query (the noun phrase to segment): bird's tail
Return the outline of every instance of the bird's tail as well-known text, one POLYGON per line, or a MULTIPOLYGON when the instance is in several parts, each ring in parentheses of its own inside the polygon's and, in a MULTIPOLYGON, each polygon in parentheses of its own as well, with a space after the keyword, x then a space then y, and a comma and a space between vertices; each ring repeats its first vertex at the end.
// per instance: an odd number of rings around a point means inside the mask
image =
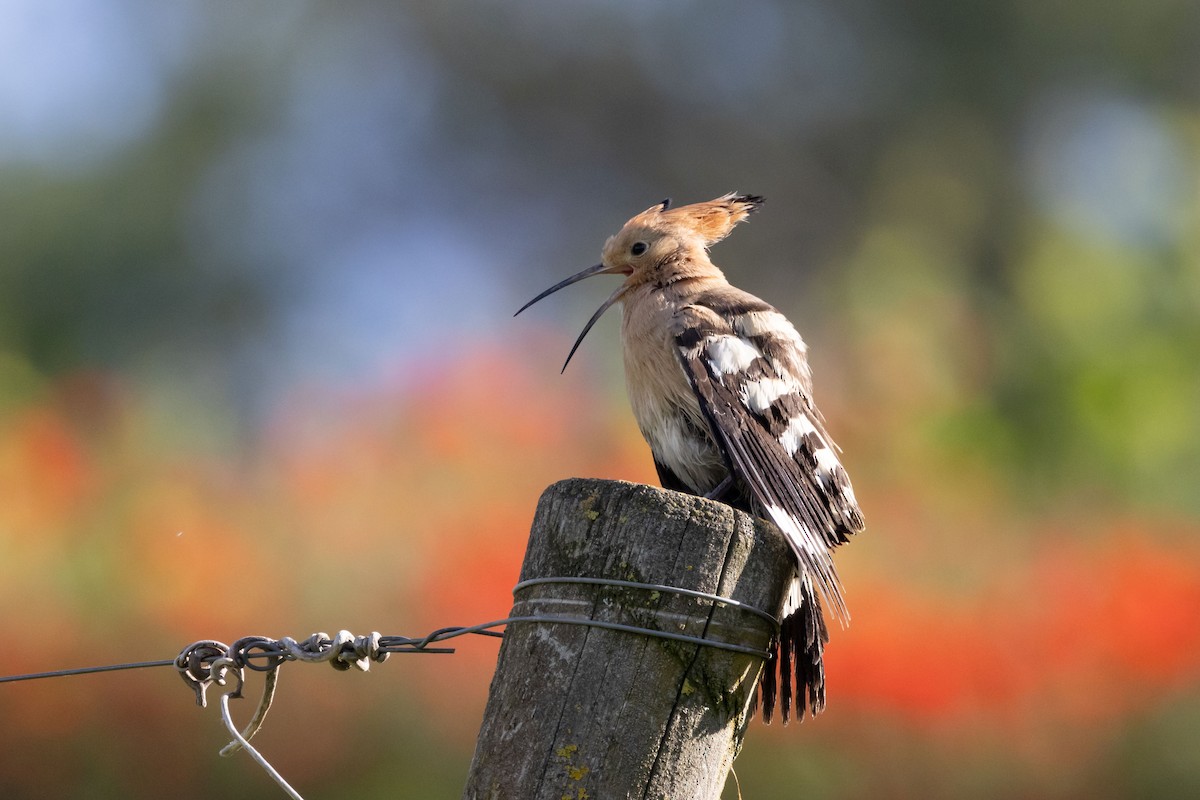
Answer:
POLYGON ((771 648, 772 659, 765 664, 755 702, 756 707, 761 707, 764 724, 771 722, 778 704, 785 725, 790 721, 793 711, 799 720, 803 720, 806 711, 813 716, 823 710, 825 703, 825 684, 823 651, 828 635, 819 601, 810 581, 798 577, 794 583, 784 610, 780 633, 771 648))

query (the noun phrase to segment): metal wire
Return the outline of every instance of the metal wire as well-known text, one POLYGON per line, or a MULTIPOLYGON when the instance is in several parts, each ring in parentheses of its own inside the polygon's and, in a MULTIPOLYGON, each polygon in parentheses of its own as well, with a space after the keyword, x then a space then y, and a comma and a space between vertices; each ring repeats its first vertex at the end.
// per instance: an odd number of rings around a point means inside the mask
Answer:
MULTIPOLYGON (((196 696, 197 704, 205 707, 207 690, 213 685, 226 687, 232 679, 234 686, 221 694, 221 717, 234 739, 219 752, 226 756, 243 749, 295 800, 303 799, 249 742, 261 727, 275 695, 279 667, 288 661, 325 662, 340 670, 369 670, 372 662, 382 663, 393 653, 453 653, 455 648, 431 646, 464 635, 503 637, 503 633, 492 629, 514 624, 564 624, 594 627, 709 647, 769 659, 768 651, 733 642, 570 614, 527 614, 473 625, 439 628, 422 637, 384 636, 376 632, 360 637, 344 630, 333 636, 316 632, 301 642, 286 636, 277 640, 261 636, 246 636, 229 645, 215 640, 200 640, 184 648, 175 659, 88 667, 0 677, 0 683, 173 665, 196 696), (256 713, 244 731, 238 731, 229 711, 229 699, 242 697, 246 670, 268 673, 256 713)), ((739 601, 706 592, 658 584, 611 579, 576 577, 545 577, 521 581, 512 589, 519 602, 555 601, 556 597, 520 601, 520 593, 539 585, 592 585, 631 589, 690 597, 746 612, 769 623, 771 636, 779 630, 779 622, 773 615, 739 601)))
POLYGON ((138 669, 153 667, 169 666, 174 664, 174 658, 165 660, 150 661, 59 670, 45 672, 7 676, 0 676, 0 683, 15 682, 48 678, 116 671, 138 669))
POLYGON ((552 584, 578 584, 622 587, 675 594, 709 600, 719 604, 740 609, 758 616, 771 624, 777 630, 780 624, 775 616, 745 603, 718 595, 695 590, 656 584, 614 579, 579 577, 544 577, 529 579, 519 582, 513 589, 514 595, 526 588, 537 585, 552 584))
MULTIPOLYGON (((244 749, 293 800, 303 800, 302 796, 298 793, 266 759, 261 753, 249 743, 248 738, 238 731, 232 720, 229 707, 229 699, 235 695, 230 691, 221 696, 221 710, 223 722, 234 738, 238 748, 244 749)), ((221 754, 226 754, 224 749, 221 754)), ((230 749, 228 745, 226 749, 230 749)))
MULTIPOLYGON (((180 660, 186 653, 194 660, 193 674, 198 675, 203 661, 228 655, 239 666, 256 671, 271 672, 286 660, 329 661, 338 669, 367 668, 371 660, 382 662, 392 653, 423 653, 446 654, 455 652, 453 648, 431 646, 436 643, 466 635, 477 635, 501 638, 504 633, 492 630, 514 622, 525 623, 538 622, 585 625, 674 640, 723 649, 760 655, 765 653, 731 643, 648 628, 560 615, 530 615, 502 619, 470 626, 456 626, 437 629, 422 637, 382 636, 373 632, 373 643, 365 646, 354 645, 355 637, 337 640, 323 633, 315 634, 301 643, 287 637, 277 640, 259 636, 245 637, 229 645, 213 640, 193 643, 174 659, 126 663, 5 676, 0 676, 0 683, 15 682, 87 674, 168 666, 180 667, 180 660), (346 661, 345 656, 352 651, 355 657, 346 661)), ((549 584, 575 584, 608 586, 669 593, 703 599, 748 612, 770 623, 774 631, 779 621, 771 614, 731 598, 667 585, 611 579, 576 577, 545 577, 520 581, 513 589, 514 596, 533 586, 549 584)))
POLYGON ((570 624, 625 632, 710 647, 759 657, 765 659, 770 657, 770 651, 718 640, 618 623, 577 617, 554 615, 536 615, 510 618, 507 622, 514 623, 537 623, 570 624))

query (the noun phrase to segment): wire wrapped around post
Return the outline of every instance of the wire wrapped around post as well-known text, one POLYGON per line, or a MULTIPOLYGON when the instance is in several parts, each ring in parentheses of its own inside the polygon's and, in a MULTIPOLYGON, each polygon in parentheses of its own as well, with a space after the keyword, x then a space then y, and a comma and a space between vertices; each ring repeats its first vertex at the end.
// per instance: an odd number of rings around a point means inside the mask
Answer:
POLYGON ((715 502, 643 485, 575 479, 550 486, 540 501, 490 693, 464 797, 523 800, 627 796, 706 800, 718 798, 744 733, 754 691, 793 569, 785 541, 774 527, 715 502))

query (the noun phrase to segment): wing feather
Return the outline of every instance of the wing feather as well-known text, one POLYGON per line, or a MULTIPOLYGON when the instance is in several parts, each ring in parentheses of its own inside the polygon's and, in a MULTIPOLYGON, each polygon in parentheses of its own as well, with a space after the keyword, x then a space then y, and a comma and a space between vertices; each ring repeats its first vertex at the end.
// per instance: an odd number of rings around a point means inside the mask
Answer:
POLYGON ((810 399, 811 384, 802 341, 785 318, 760 301, 740 306, 727 296, 717 308, 692 304, 676 316, 675 338, 680 362, 717 441, 736 475, 741 478, 765 513, 783 530, 808 578, 813 581, 833 615, 844 622, 848 617, 840 582, 832 561, 830 550, 862 527, 861 515, 822 419, 810 399))

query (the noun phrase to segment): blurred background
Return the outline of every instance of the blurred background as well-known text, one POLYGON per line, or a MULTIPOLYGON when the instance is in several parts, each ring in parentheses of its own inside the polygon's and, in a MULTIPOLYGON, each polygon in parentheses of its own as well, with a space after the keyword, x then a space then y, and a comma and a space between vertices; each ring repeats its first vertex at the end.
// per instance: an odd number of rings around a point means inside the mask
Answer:
MULTIPOLYGON (((152 2, 148 0, 3 0, 0 12, 0 674, 172 657, 195 639, 350 631, 409 635, 505 617, 537 497, 549 482, 575 475, 654 481, 652 465, 624 400, 615 312, 598 326, 564 376, 557 373, 574 335, 615 284, 598 277, 511 319, 526 298, 596 260, 603 240, 632 215, 667 196, 686 204, 734 190, 766 195, 767 206, 712 254, 734 283, 777 304, 810 342, 818 397, 862 499, 869 530, 839 554, 854 623, 828 646, 829 710, 799 727, 752 727, 736 767, 745 798, 1200 797, 1200 7, 1189 0, 1088 3, 831 0, 716 2, 152 2)), ((465 779, 497 649, 495 640, 461 641, 456 656, 398 656, 364 674, 290 665, 258 745, 305 797, 457 797, 465 779)), ((217 758, 225 739, 215 708, 202 711, 170 668, 0 686, 0 795, 7 798, 282 796, 249 757, 217 758)))

